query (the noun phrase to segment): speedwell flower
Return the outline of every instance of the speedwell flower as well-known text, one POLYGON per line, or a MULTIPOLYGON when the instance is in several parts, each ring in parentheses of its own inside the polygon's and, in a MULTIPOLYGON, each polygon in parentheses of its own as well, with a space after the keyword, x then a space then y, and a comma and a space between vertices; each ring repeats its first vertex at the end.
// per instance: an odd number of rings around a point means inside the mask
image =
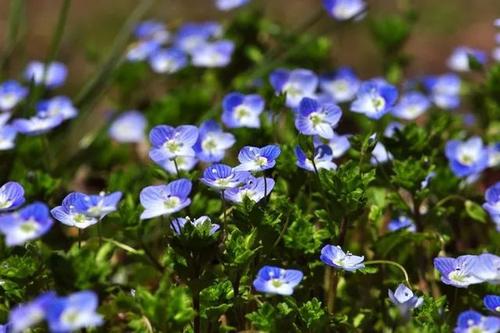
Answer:
POLYGON ((56 297, 56 295, 52 292, 48 292, 39 296, 35 299, 27 303, 21 304, 10 311, 9 318, 9 322, 11 325, 12 333, 17 333, 24 332, 28 329, 40 323, 46 318, 46 314, 48 307, 52 305, 56 297))
POLYGON ((349 252, 345 253, 339 246, 331 245, 327 245, 322 248, 321 253, 320 259, 326 264, 335 268, 340 269, 347 271, 353 272, 357 270, 362 269, 365 267, 363 263, 364 259, 364 256, 358 256, 354 255, 349 252))
POLYGON ((345 154, 349 149, 351 145, 349 141, 350 134, 344 135, 340 135, 334 132, 332 138, 325 143, 323 141, 320 137, 316 136, 314 138, 314 146, 317 147, 324 144, 328 145, 332 151, 333 158, 339 158, 345 154))
POLYGON ((270 82, 277 94, 286 93, 286 105, 292 108, 296 108, 304 97, 314 98, 319 81, 319 80, 316 74, 309 70, 303 69, 298 69, 290 71, 283 69, 277 69, 271 73, 269 78, 270 82))
POLYGON ((220 24, 215 22, 203 22, 201 23, 187 23, 181 26, 178 30, 175 37, 174 46, 178 48, 187 53, 192 55, 194 51, 202 45, 206 43, 209 39, 221 36, 222 28, 220 24))
POLYGON ((446 284, 461 288, 465 288, 472 284, 475 284, 483 282, 483 280, 475 276, 474 268, 475 264, 476 256, 468 255, 464 255, 456 258, 444 257, 438 257, 434 259, 434 266, 441 274, 441 281, 446 284))
POLYGON ((176 235, 181 235, 182 231, 187 222, 191 224, 196 228, 206 223, 210 223, 210 235, 214 234, 216 232, 221 228, 218 224, 213 224, 208 216, 202 216, 194 220, 189 217, 181 218, 177 218, 173 219, 170 225, 170 227, 176 235))
POLYGON ((448 67, 452 70, 460 72, 465 72, 470 71, 470 63, 469 58, 472 58, 479 63, 483 65, 486 63, 487 57, 486 53, 480 50, 468 47, 456 47, 447 62, 448 67))
POLYGON ((328 103, 322 105, 315 100, 307 97, 300 102, 297 114, 296 113, 295 125, 300 133, 306 135, 318 135, 326 139, 330 139, 333 138, 334 133, 333 129, 338 123, 342 115, 342 111, 337 105, 328 103))
POLYGON ((71 100, 71 99, 65 96, 57 96, 48 100, 44 100, 37 103, 36 108, 38 114, 44 117, 53 117, 62 116, 63 120, 71 119, 77 117, 78 111, 71 100))
POLYGON ((352 19, 357 17, 361 17, 366 8, 366 4, 364 0, 323 0, 323 5, 329 15, 338 20, 341 21, 352 19))
POLYGON ((227 189, 224 193, 224 199, 238 204, 243 203, 246 198, 256 203, 265 197, 270 194, 274 187, 275 181, 271 178, 257 177, 249 176, 245 183, 241 186, 235 188, 227 189))
POLYGON ((171 48, 167 49, 159 49, 152 52, 149 57, 149 63, 152 69, 155 73, 164 74, 172 74, 177 72, 184 68, 188 65, 188 59, 186 53, 179 49, 175 48, 171 48))
POLYGON ((276 159, 280 156, 281 151, 278 145, 268 145, 261 148, 249 146, 246 146, 241 149, 239 153, 238 158, 240 165, 234 168, 235 171, 244 171, 257 172, 262 171, 273 168, 276 163, 276 159))
POLYGON ((303 277, 303 273, 299 270, 287 269, 271 266, 264 266, 259 271, 256 278, 253 282, 253 286, 257 291, 266 293, 284 295, 292 295, 294 289, 301 281, 303 277))
POLYGON ((224 190, 237 187, 246 181, 250 175, 250 173, 245 171, 237 171, 229 166, 222 164, 214 164, 204 169, 203 176, 200 180, 206 185, 217 190, 224 190))
POLYGON ((107 195, 103 191, 97 195, 89 195, 81 193, 76 192, 76 197, 72 199, 77 210, 82 212, 86 215, 94 218, 103 219, 107 215, 117 210, 117 206, 122 197, 122 192, 114 192, 107 195))
POLYGON ((0 114, 0 151, 9 150, 15 147, 15 140, 17 135, 17 131, 14 126, 5 123, 9 120, 10 114, 6 113, 4 114, 0 114))
POLYGON ((165 43, 169 41, 170 35, 164 23, 157 21, 152 20, 148 20, 139 23, 134 30, 134 35, 137 39, 144 40, 150 40, 154 41, 158 43, 165 43))
POLYGON ((421 115, 427 111, 431 104, 430 100, 425 95, 421 93, 416 91, 405 93, 397 104, 392 110, 392 114, 396 117, 407 120, 412 120, 417 118, 421 115))
POLYGON ((333 161, 333 154, 331 148, 327 145, 320 145, 315 147, 314 158, 314 164, 311 160, 300 147, 301 146, 296 146, 295 151, 296 159, 297 157, 296 165, 301 168, 313 172, 315 172, 323 169, 328 170, 334 170, 338 167, 333 161))
POLYGON ((400 217, 391 220, 388 225, 388 230, 391 231, 403 230, 407 230, 411 232, 415 232, 416 231, 416 227, 414 221, 410 218, 406 216, 398 216, 400 217))
POLYGON ((28 89, 24 87, 16 81, 12 80, 3 82, 0 86, 0 111, 9 111, 16 107, 28 94, 28 89))
POLYGON ((351 101, 355 96, 360 86, 360 81, 354 73, 350 68, 343 67, 330 74, 322 75, 319 82, 322 91, 330 95, 335 103, 341 103, 351 101))
POLYGON ((448 159, 450 168, 457 177, 465 177, 481 173, 488 165, 488 152, 483 143, 480 137, 473 137, 465 141, 451 140, 447 142, 445 149, 445 154, 448 159))
POLYGON ((487 282, 493 284, 500 284, 500 257, 493 254, 488 253, 484 253, 475 257, 473 264, 472 271, 475 277, 479 278, 483 282, 487 282))
POLYGON ((193 50, 191 54, 192 56, 192 62, 193 66, 200 67, 205 67, 209 68, 216 67, 225 67, 230 63, 232 55, 234 51, 235 47, 233 42, 229 40, 222 40, 218 41, 212 42, 207 42, 200 45, 193 50))
POLYGON ((195 157, 195 152, 193 148, 198 138, 198 128, 191 125, 183 125, 176 128, 165 125, 160 125, 153 128, 149 135, 152 146, 149 156, 154 161, 159 164, 166 160, 171 160, 177 157, 195 157))
POLYGON ((248 3, 249 3, 250 0, 215 0, 216 6, 219 10, 224 11, 232 10, 232 9, 240 7, 248 3))
POLYGON ((500 296, 496 295, 486 295, 483 299, 484 306, 489 310, 497 314, 500 314, 500 296))
POLYGON ((166 185, 149 186, 143 189, 140 194, 140 200, 141 204, 145 209, 139 218, 144 219, 148 219, 164 215, 170 215, 181 210, 186 207, 191 203, 191 199, 188 197, 192 188, 192 184, 190 180, 186 179, 178 179, 166 185))
POLYGON ((154 40, 139 40, 129 45, 126 54, 126 59, 131 62, 139 62, 147 60, 151 55, 161 47, 160 43, 154 40))
POLYGON ((83 229, 95 224, 99 221, 97 217, 91 216, 86 213, 86 207, 83 203, 81 193, 71 193, 64 198, 62 204, 52 209, 51 212, 52 216, 57 220, 66 225, 83 229))
POLYGON ((461 81, 459 77, 455 74, 445 74, 438 76, 430 76, 424 77, 423 82, 424 85, 429 92, 430 93, 432 102, 439 107, 445 109, 454 109, 458 107, 460 103, 460 95, 461 81))
POLYGON ((204 162, 220 162, 224 157, 226 150, 233 146, 236 141, 234 136, 230 133, 225 133, 219 124, 214 120, 209 120, 204 122, 200 126, 198 139, 194 147, 194 150, 198 159, 204 162))
POLYGON ((372 119, 379 119, 387 113, 390 112, 395 103, 398 96, 397 89, 392 85, 381 79, 373 79, 363 83, 359 89, 356 98, 352 103, 350 109, 354 112, 363 114, 372 119))
POLYGON ((30 240, 36 239, 48 232, 54 222, 50 217, 48 207, 42 203, 34 203, 15 212, 0 216, 0 233, 3 233, 6 237, 5 241, 7 246, 12 246, 21 245, 30 240))
POLYGON ((264 99, 259 95, 254 94, 252 95, 245 95, 237 92, 233 92, 225 96, 222 103, 223 110, 222 121, 227 127, 232 128, 248 127, 249 128, 260 128, 260 121, 259 116, 264 111, 265 103, 264 99))
POLYGON ((456 333, 495 333, 500 331, 500 318, 492 316, 484 316, 477 312, 472 310, 468 310, 461 313, 457 320, 457 324, 453 332, 456 333))
POLYGON ((127 111, 119 115, 112 123, 110 127, 108 132, 110 137, 114 140, 118 142, 125 143, 138 143, 143 141, 145 136, 145 130, 147 126, 147 121, 145 117, 142 113, 138 111, 133 110, 131 111, 127 111))
POLYGON ((485 198, 486 202, 483 204, 483 208, 488 212, 490 216, 493 221, 497 226, 497 230, 500 229, 500 182, 498 182, 488 188, 485 193, 485 198))
POLYGON ((64 120, 64 116, 60 115, 51 116, 43 113, 39 113, 31 118, 20 118, 16 119, 12 122, 12 126, 14 127, 17 132, 29 136, 34 136, 44 134, 50 131, 60 125, 64 120))
POLYGON ((16 209, 21 206, 25 202, 24 193, 24 189, 19 183, 11 181, 4 184, 0 187, 0 212, 4 212, 10 210, 16 209))

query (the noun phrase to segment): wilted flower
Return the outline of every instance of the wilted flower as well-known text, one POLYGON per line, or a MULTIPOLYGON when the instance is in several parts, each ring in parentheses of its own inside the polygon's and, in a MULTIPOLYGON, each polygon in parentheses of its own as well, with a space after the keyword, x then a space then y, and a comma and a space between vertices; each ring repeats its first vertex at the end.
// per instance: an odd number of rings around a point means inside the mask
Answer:
POLYGON ((355 97, 358 90, 360 86, 360 81, 354 73, 350 68, 343 67, 330 74, 322 75, 319 82, 322 91, 328 94, 332 98, 334 103, 341 103, 351 101, 355 97))
POLYGON ((284 295, 292 295, 294 289, 301 281, 303 277, 303 273, 299 270, 285 269, 279 267, 269 266, 264 266, 259 271, 256 278, 252 284, 257 291, 266 293, 284 295))
POLYGON ((222 104, 223 108, 222 121, 228 128, 238 128, 243 127, 256 128, 260 128, 260 121, 259 116, 264 111, 265 103, 264 99, 258 95, 245 95, 234 92, 236 93, 231 93, 225 96, 222 104))
POLYGON ((140 218, 143 219, 148 219, 164 215, 169 215, 179 211, 188 206, 191 202, 190 198, 188 197, 192 188, 192 184, 190 180, 186 179, 178 179, 166 185, 150 186, 143 189, 140 194, 140 200, 141 204, 145 209, 140 218))
POLYGON ((363 263, 364 259, 364 256, 358 256, 354 255, 349 252, 345 253, 339 246, 331 245, 327 245, 322 248, 321 253, 320 259, 326 264, 335 268, 340 269, 347 271, 353 272, 357 270, 362 269, 365 267, 363 263))
POLYGON ((30 240, 36 239, 48 232, 54 222, 50 217, 48 207, 42 203, 34 203, 15 212, 0 216, 0 232, 6 236, 6 246, 12 246, 21 245, 30 240))
POLYGON ((462 72, 470 71, 470 63, 469 58, 472 58, 479 63, 483 65, 487 62, 487 56, 485 52, 480 50, 467 47, 456 47, 447 62, 448 67, 452 70, 462 72))
POLYGON ((338 123, 342 115, 341 109, 336 104, 324 104, 322 105, 315 100, 307 97, 300 102, 297 114, 296 113, 295 125, 300 133, 306 135, 318 135, 326 139, 330 139, 333 138, 334 133, 333 129, 338 123))
POLYGON ((409 315, 410 311, 422 305, 423 301, 423 297, 417 297, 407 286, 403 284, 399 284, 395 292, 389 289, 388 294, 389 298, 393 304, 397 306, 398 309, 403 317, 407 317, 409 315))
POLYGON ((296 165, 301 168, 313 172, 318 171, 322 169, 329 170, 334 170, 338 167, 333 161, 333 154, 331 148, 327 145, 320 145, 315 147, 314 158, 314 164, 311 160, 300 147, 301 146, 296 146, 295 151, 296 159, 297 157, 296 165))
POLYGON ((447 142, 445 149, 445 154, 449 161, 449 165, 454 174, 458 177, 465 177, 478 174, 488 167, 488 152, 485 148, 480 137, 473 137, 465 141, 451 140, 447 142))
POLYGON ((198 159, 204 162, 220 162, 224 157, 226 150, 233 146, 236 140, 231 133, 225 133, 217 122, 213 120, 204 121, 200 126, 198 139, 194 147, 194 150, 198 159))
POLYGON ((292 108, 296 108, 304 97, 314 98, 319 81, 318 77, 312 71, 304 69, 298 69, 290 71, 283 69, 277 69, 270 74, 269 80, 275 91, 279 94, 281 93, 286 94, 286 105, 292 108))
POLYGON ((220 229, 220 226, 217 224, 213 224, 208 216, 203 216, 193 220, 189 217, 181 218, 177 218, 173 219, 170 225, 170 227, 174 232, 176 235, 180 235, 186 223, 190 223, 191 224, 196 228, 197 228, 206 223, 209 223, 211 228, 210 229, 210 235, 214 234, 214 233, 220 229))
POLYGON ((390 112, 395 103, 398 96, 397 89, 392 85, 381 79, 373 79, 362 84, 357 93, 356 99, 352 103, 350 109, 354 112, 363 114, 372 119, 379 119, 387 113, 390 112))
POLYGON ((16 209, 21 206, 25 202, 24 193, 24 189, 19 183, 11 181, 6 183, 0 187, 0 212, 3 212, 11 210, 16 209))
POLYGON ((24 74, 25 79, 29 81, 33 80, 37 84, 42 84, 49 88, 56 88, 64 84, 67 74, 67 70, 66 66, 62 63, 58 62, 53 62, 48 65, 38 61, 33 61, 28 64, 24 74))
POLYGON ((110 127, 108 132, 110 137, 114 140, 118 142, 125 143, 138 143, 143 141, 145 136, 145 130, 147 125, 147 121, 145 117, 142 113, 138 111, 133 110, 131 111, 127 111, 119 115, 112 123, 110 127))

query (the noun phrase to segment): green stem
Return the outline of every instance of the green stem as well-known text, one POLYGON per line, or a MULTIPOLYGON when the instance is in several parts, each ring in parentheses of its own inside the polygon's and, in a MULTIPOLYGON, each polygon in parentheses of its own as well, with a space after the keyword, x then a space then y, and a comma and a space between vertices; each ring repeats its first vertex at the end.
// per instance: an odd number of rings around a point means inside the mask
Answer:
POLYGON ((71 5, 71 0, 64 0, 60 10, 57 24, 55 28, 50 48, 46 61, 47 64, 49 64, 55 60, 59 52, 65 27, 67 20, 69 9, 71 5))
POLYGON ((408 273, 407 272, 403 266, 396 262, 388 260, 370 260, 372 261, 368 261, 364 262, 364 265, 370 265, 385 264, 392 265, 396 267, 403 272, 405 279, 406 284, 409 286, 411 286, 409 279, 408 273))
POLYGON ((178 166, 177 160, 174 156, 173 160, 176 172, 178 178, 180 178, 180 174, 178 166))
POLYGON ((8 22, 6 34, 4 47, 0 59, 0 68, 3 72, 7 68, 10 61, 10 58, 19 40, 20 30, 24 15, 25 11, 25 0, 10 0, 8 22))
POLYGON ((464 201, 468 200, 464 197, 459 195, 451 194, 453 195, 450 195, 437 202, 435 206, 436 207, 442 206, 442 205, 451 200, 457 200, 464 201))

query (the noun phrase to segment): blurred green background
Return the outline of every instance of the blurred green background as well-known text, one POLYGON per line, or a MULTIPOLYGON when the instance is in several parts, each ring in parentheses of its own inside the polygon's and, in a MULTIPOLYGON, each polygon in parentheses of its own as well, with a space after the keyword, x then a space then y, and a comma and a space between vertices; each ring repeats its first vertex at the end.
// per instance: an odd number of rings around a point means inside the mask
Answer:
MULTIPOLYGON (((438 73, 445 70, 445 60, 455 45, 466 45, 490 51, 494 44, 495 30, 492 23, 495 18, 500 15, 500 0, 376 0, 367 0, 370 7, 368 15, 376 17, 397 11, 399 7, 411 4, 418 10, 418 21, 413 34, 406 46, 405 50, 413 56, 409 74, 438 73)), ((110 45, 120 26, 140 0, 73 0, 59 58, 70 66, 69 87, 82 84, 80 79, 92 71, 94 61, 98 59, 110 45)), ((364 78, 380 74, 380 67, 373 65, 381 62, 380 55, 372 41, 365 21, 340 28, 325 14, 311 31, 327 32, 333 44, 332 61, 336 64, 350 65, 356 68, 364 78)), ((24 28, 26 41, 23 51, 18 53, 10 72, 14 77, 28 59, 43 59, 46 54, 62 0, 27 0, 27 21, 24 28)), ((235 14, 234 12, 225 13, 216 11, 213 0, 157 0, 150 11, 148 17, 165 21, 171 29, 186 21, 215 20, 225 21, 235 14)), ((253 0, 251 5, 261 8, 267 17, 290 27, 296 27, 318 10, 322 0, 253 0)), ((9 4, 9 0, 0 0, 0 30, 3 42, 6 29, 9 4)))

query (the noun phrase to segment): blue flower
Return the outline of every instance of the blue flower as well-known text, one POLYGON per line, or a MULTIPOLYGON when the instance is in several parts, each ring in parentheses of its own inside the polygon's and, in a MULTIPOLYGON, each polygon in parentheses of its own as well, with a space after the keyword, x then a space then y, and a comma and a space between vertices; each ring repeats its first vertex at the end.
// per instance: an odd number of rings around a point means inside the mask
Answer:
POLYGON ((138 111, 133 110, 131 111, 127 111, 119 115, 112 123, 110 127, 108 132, 110 137, 114 140, 118 142, 125 143, 138 143, 143 141, 145 136, 145 130, 147 126, 147 121, 145 117, 142 113, 138 111))
POLYGON ((30 240, 38 238, 48 232, 54 222, 50 217, 48 207, 42 203, 34 203, 15 212, 0 216, 0 232, 6 236, 6 242, 7 246, 12 246, 21 245, 30 240))
POLYGON ((264 99, 260 96, 255 94, 251 95, 246 95, 234 92, 225 96, 222 103, 223 110, 222 121, 227 127, 232 128, 248 127, 249 128, 260 128, 260 121, 259 116, 264 111, 265 103, 264 99))
POLYGON ((134 36, 141 40, 149 40, 154 41, 161 44, 166 43, 169 39, 170 35, 165 26, 162 22, 151 20, 147 20, 149 21, 144 21, 138 24, 134 30, 134 36))
POLYGON ((221 228, 218 224, 213 224, 208 216, 203 216, 193 220, 189 217, 183 218, 177 218, 173 219, 170 225, 170 227, 176 235, 181 235, 183 229, 186 223, 190 223, 191 224, 196 228, 206 223, 209 223, 211 227, 210 230, 210 235, 214 234, 216 232, 221 228))
POLYGON ((191 55, 195 52, 193 51, 197 49, 202 45, 205 44, 210 38, 214 37, 218 37, 221 35, 222 29, 221 25, 215 22, 204 22, 202 23, 187 23, 180 27, 177 32, 175 39, 174 46, 191 55))
POLYGON ((191 181, 187 179, 178 179, 166 185, 149 186, 143 189, 140 194, 140 200, 141 204, 145 209, 139 218, 144 219, 148 219, 165 215, 170 215, 181 210, 189 205, 191 201, 189 197, 192 187, 191 181))
POLYGON ((476 256, 468 255, 464 255, 456 258, 444 257, 438 257, 434 259, 434 266, 441 274, 441 281, 446 284, 461 288, 465 288, 472 284, 482 283, 483 280, 475 276, 474 265, 475 267, 476 256))
POLYGON ((493 284, 500 284, 500 257, 489 253, 483 253, 482 255, 476 256, 472 266, 472 271, 475 277, 481 280, 481 282, 487 282, 493 284))
POLYGON ((451 140, 446 143, 445 150, 445 154, 448 159, 450 168, 457 177, 465 177, 481 173, 488 165, 488 152, 483 145, 481 138, 475 136, 465 141, 451 140))
POLYGON ((9 111, 16 107, 28 94, 28 89, 19 84, 18 82, 13 80, 3 82, 0 86, 0 111, 9 111))
POLYGON ((17 132, 29 136, 34 136, 44 134, 50 131, 60 125, 64 120, 62 115, 51 116, 38 113, 36 116, 27 119, 23 118, 16 119, 12 122, 12 126, 14 127, 17 132))
POLYGON ((359 17, 360 18, 364 12, 366 8, 366 3, 362 0, 323 0, 323 5, 329 15, 338 20, 342 21, 351 19, 359 17))
POLYGON ((413 294, 412 290, 407 287, 405 284, 400 284, 394 292, 389 289, 388 294, 390 301, 396 306, 403 317, 407 317, 412 310, 422 305, 423 301, 423 297, 418 297, 413 294))
POLYGON ((49 88, 56 88, 64 84, 67 76, 67 70, 66 66, 62 63, 58 62, 53 62, 48 65, 38 61, 31 61, 28 65, 24 73, 25 79, 29 81, 33 80, 37 84, 42 84, 49 88))
POLYGON ((250 0, 216 0, 216 6, 219 10, 226 11, 239 7, 240 7, 248 3, 249 3, 250 0))
POLYGON ((96 311, 98 307, 98 298, 95 292, 89 291, 82 291, 71 294, 66 297, 59 297, 52 301, 50 305, 46 307, 47 318, 51 332, 67 332, 79 330, 83 328, 87 328, 99 326, 103 324, 103 320, 102 315, 98 314, 96 311))
POLYGON ((224 199, 232 202, 238 204, 243 203, 246 198, 256 203, 263 199, 265 197, 270 194, 274 187, 275 181, 271 178, 257 177, 249 176, 245 183, 241 186, 235 188, 231 188, 224 191, 224 199))
POLYGON ((488 154, 488 167, 493 167, 500 166, 500 142, 496 142, 498 143, 489 144, 487 148, 488 154))
POLYGON ((203 177, 199 180, 208 186, 217 190, 224 190, 237 187, 246 181, 250 175, 247 171, 236 171, 229 166, 222 164, 213 164, 205 169, 203 173, 203 177))
POLYGON ((500 318, 495 317, 491 316, 483 316, 479 313, 473 310, 469 310, 461 313, 457 320, 457 325, 454 329, 453 333, 497 333, 500 329, 500 318))
POLYGON ((149 62, 153 71, 160 74, 172 74, 177 72, 184 68, 188 65, 188 59, 186 54, 182 50, 175 48, 170 48, 168 49, 158 49, 151 53, 149 57, 149 62))
POLYGON ((356 98, 352 103, 350 108, 353 112, 365 114, 369 119, 379 119, 387 113, 390 112, 395 103, 398 96, 397 89, 392 85, 381 79, 374 79, 369 81, 364 82, 358 90, 356 98))
POLYGON ((446 74, 438 76, 428 76, 423 79, 423 83, 426 88, 430 93, 432 102, 439 107, 445 109, 454 109, 458 107, 460 103, 460 96, 461 80, 457 75, 453 74, 446 74))
POLYGON ((87 205, 83 202, 81 193, 77 193, 73 192, 66 196, 63 201, 61 206, 58 206, 52 209, 51 212, 52 216, 57 220, 66 225, 83 229, 95 224, 100 220, 97 217, 87 214, 87 205))
POLYGON ((303 278, 303 274, 300 270, 287 269, 271 266, 264 266, 259 271, 256 278, 253 282, 253 286, 257 291, 266 293, 284 295, 292 295, 295 287, 300 283, 303 278))
POLYGON ((198 162, 198 159, 194 157, 182 156, 178 156, 180 157, 175 157, 175 163, 173 159, 171 160, 165 160, 157 162, 159 165, 169 173, 173 175, 177 175, 177 170, 182 171, 189 171, 193 169, 198 162))
POLYGON ((320 258, 324 263, 337 269, 341 269, 346 271, 353 272, 357 270, 362 269, 365 267, 363 263, 364 259, 364 256, 358 256, 354 255, 349 252, 345 253, 339 246, 331 245, 327 245, 322 248, 320 258))
POLYGON ((43 118, 53 118, 58 116, 62 116, 63 120, 71 119, 77 117, 78 111, 73 104, 73 102, 68 97, 64 96, 57 96, 48 100, 44 100, 37 103, 36 107, 38 115, 43 118))
POLYGON ((15 139, 17 135, 17 131, 16 130, 13 126, 9 125, 0 125, 0 151, 5 150, 9 150, 15 147, 15 139))
POLYGON ((138 62, 147 60, 149 57, 161 47, 160 43, 154 40, 140 40, 131 44, 128 48, 126 54, 126 59, 131 62, 138 62))
POLYGON ((497 314, 499 314, 500 312, 500 296, 496 295, 487 295, 483 298, 483 302, 486 308, 491 311, 497 314))
POLYGON ((431 171, 424 179, 421 183, 421 189, 427 188, 430 182, 436 175, 437 174, 433 171, 431 171))
POLYGON ((13 309, 11 311, 9 315, 9 322, 13 333, 23 332, 28 329, 42 322, 46 317, 46 311, 53 303, 56 297, 56 295, 52 292, 48 292, 39 296, 35 299, 27 303, 19 305, 13 309))
POLYGON ((392 109, 392 114, 396 117, 407 120, 412 120, 417 118, 421 115, 426 112, 431 105, 430 101, 425 95, 421 93, 416 91, 412 91, 404 94, 401 98, 397 105, 392 109))
POLYGON ((388 225, 388 230, 391 231, 395 231, 403 229, 407 230, 411 232, 415 232, 416 231, 416 227, 414 221, 410 218, 406 216, 399 216, 398 218, 394 219, 391 220, 388 225))
POLYGON ((324 104, 322 105, 315 100, 307 97, 302 99, 299 105, 298 113, 296 114, 295 125, 300 133, 306 135, 318 135, 324 138, 329 139, 333 138, 334 133, 333 129, 338 123, 342 115, 341 109, 336 104, 324 104))
MULTIPOLYGON (((351 145, 349 141, 350 135, 339 135, 334 132, 333 137, 325 143, 331 148, 333 158, 339 158, 345 154, 349 149, 351 145)), ((315 135, 314 140, 314 146, 317 147, 324 144, 322 139, 315 135)))
POLYGON ((225 67, 231 62, 231 58, 235 47, 233 42, 228 40, 219 40, 221 41, 210 42, 204 43, 195 48, 192 52, 192 62, 193 66, 210 68, 217 67, 225 67))
POLYGON ((312 71, 304 69, 298 69, 290 71, 283 69, 277 69, 270 74, 269 80, 277 94, 286 93, 286 105, 292 108, 296 108, 304 97, 314 98, 319 81, 318 77, 312 71))
POLYGON ((370 161, 372 165, 376 165, 385 163, 391 160, 392 160, 393 156, 386 148, 381 142, 377 142, 372 152, 372 155, 370 161))
POLYGON ((16 209, 21 206, 25 202, 24 193, 24 189, 19 183, 11 181, 6 183, 0 187, 0 212, 4 212, 10 210, 16 209))
POLYGON ((117 206, 122 197, 122 192, 114 192, 107 195, 103 191, 97 195, 89 195, 77 192, 76 192, 71 200, 72 205, 75 207, 76 211, 80 212, 86 215, 86 216, 96 218, 100 220, 104 218, 107 215, 117 210, 117 206))
POLYGON ((488 212, 490 216, 493 221, 497 226, 497 230, 500 230, 500 182, 498 182, 488 188, 485 193, 485 198, 486 202, 483 204, 483 208, 488 212))
POLYGON ((198 159, 204 162, 220 162, 224 157, 226 150, 233 146, 236 141, 232 134, 223 132, 221 127, 215 120, 210 120, 203 122, 200 126, 198 140, 194 147, 195 152, 198 159))
POLYGON ((321 90, 331 96, 334 102, 339 103, 347 102, 353 100, 360 86, 360 81, 351 69, 346 67, 342 67, 332 73, 320 76, 320 83, 321 90))
POLYGON ((320 145, 315 147, 314 163, 308 158, 300 146, 296 146, 295 151, 296 159, 297 157, 296 165, 301 168, 313 172, 318 171, 323 169, 328 170, 334 170, 338 167, 333 161, 333 154, 331 148, 327 145, 320 145))
POLYGON ((244 171, 257 172, 262 171, 273 168, 276 163, 276 159, 280 156, 281 151, 278 145, 268 145, 261 148, 249 146, 246 146, 241 149, 239 153, 238 158, 240 165, 234 168, 235 171, 244 171))
POLYGON ((460 72, 465 72, 470 71, 469 57, 475 59, 479 63, 483 65, 487 62, 487 56, 485 52, 480 50, 467 47, 456 47, 447 62, 448 67, 452 70, 460 72))
POLYGON ((196 143, 199 135, 197 127, 190 125, 183 125, 176 128, 165 125, 159 125, 152 129, 149 136, 152 146, 149 155, 153 161, 159 164, 166 160, 171 160, 177 157, 195 157, 195 152, 193 147, 196 143))

